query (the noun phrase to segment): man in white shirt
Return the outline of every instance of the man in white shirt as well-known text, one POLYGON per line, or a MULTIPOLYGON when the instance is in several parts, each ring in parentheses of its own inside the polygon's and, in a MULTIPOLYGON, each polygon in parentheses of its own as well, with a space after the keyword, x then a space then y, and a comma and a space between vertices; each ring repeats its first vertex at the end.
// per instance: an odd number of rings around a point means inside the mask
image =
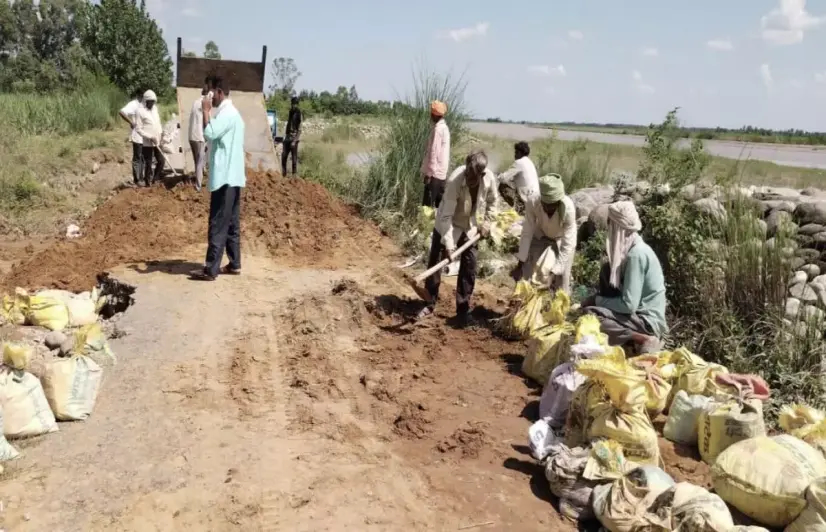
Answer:
MULTIPOLYGON (((479 232, 484 238, 488 236, 493 220, 494 210, 497 199, 495 175, 487 168, 487 157, 483 151, 470 153, 466 159, 466 164, 455 169, 446 181, 445 192, 437 212, 428 263, 429 268, 435 265, 441 260, 448 257, 479 232)), ((470 300, 474 289, 477 270, 478 245, 474 244, 462 253, 456 291, 456 307, 457 317, 462 324, 466 324, 470 314, 470 300)), ((438 272, 426 280, 426 288, 431 297, 426 307, 419 313, 418 318, 425 318, 433 313, 438 296, 442 273, 438 272)))
POLYGON ((147 187, 156 181, 160 180, 164 165, 164 158, 159 147, 163 130, 157 104, 157 98, 153 90, 147 90, 144 94, 143 99, 144 103, 137 112, 136 131, 143 140, 142 152, 143 156, 144 182, 147 187), (152 165, 153 157, 155 161, 154 176, 152 165))
POLYGON ((142 105, 142 99, 143 90, 136 90, 133 94, 133 99, 122 108, 119 113, 122 119, 130 124, 130 140, 133 148, 132 167, 133 181, 135 185, 138 185, 143 172, 142 155, 143 139, 136 133, 136 123, 137 113, 142 105))
POLYGON ((525 214, 518 254, 518 263, 511 273, 514 280, 527 279, 537 286, 554 289, 561 288, 570 294, 570 279, 577 239, 576 213, 574 203, 565 193, 564 183, 558 174, 550 174, 539 178, 539 193, 528 197, 525 207, 525 214))
MULTIPOLYGON (((524 142, 517 142, 514 146, 514 156, 515 160, 512 166, 505 172, 498 176, 498 181, 500 185, 505 185, 515 190, 523 206, 527 201, 530 196, 539 193, 539 184, 537 171, 535 165, 529 157, 530 149, 528 143, 524 142)), ((522 209, 517 208, 518 211, 522 209)))
POLYGON ((205 163, 205 148, 203 110, 203 100, 209 93, 209 89, 206 85, 202 90, 201 97, 195 100, 192 106, 189 123, 189 142, 193 157, 195 169, 195 186, 196 190, 200 191, 203 183, 203 175, 205 163))

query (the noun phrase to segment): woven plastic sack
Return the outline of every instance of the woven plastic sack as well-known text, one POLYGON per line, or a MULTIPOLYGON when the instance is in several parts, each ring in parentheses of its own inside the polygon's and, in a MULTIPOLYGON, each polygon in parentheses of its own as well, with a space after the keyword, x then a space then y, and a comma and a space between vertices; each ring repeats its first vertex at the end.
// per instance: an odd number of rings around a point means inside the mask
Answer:
POLYGON ((6 437, 11 439, 31 437, 57 431, 58 427, 45 395, 40 381, 33 375, 25 371, 15 370, 6 366, 0 366, 0 403, 3 409, 3 430, 6 437))
POLYGON ((59 300, 54 298, 34 295, 29 298, 29 307, 26 314, 27 320, 31 325, 40 326, 53 331, 60 331, 66 328, 69 324, 69 313, 67 305, 59 300))
POLYGON ((707 362, 700 357, 683 348, 679 348, 671 353, 670 362, 675 365, 675 382, 671 391, 671 401, 679 390, 684 390, 690 395, 713 395, 719 390, 714 381, 717 374, 728 373, 727 369, 721 365, 707 362))
POLYGON ((648 532, 729 532, 734 525, 731 513, 724 501, 717 495, 712 493, 701 487, 685 482, 681 482, 660 494, 646 511, 645 519, 651 524, 644 530, 648 532))
POLYGON ((607 400, 603 386, 598 381, 587 379, 573 394, 566 421, 564 443, 570 447, 577 447, 585 444, 589 441, 588 432, 593 420, 593 410, 600 404, 607 400))
POLYGON ((3 433, 2 428, 4 424, 3 421, 3 412, 1 407, 0 409, 0 461, 6 461, 14 459, 19 456, 19 452, 7 441, 5 436, 3 433))
POLYGON ((646 373, 645 392, 646 390, 646 409, 648 414, 651 419, 657 418, 667 407, 672 386, 661 372, 660 360, 657 355, 642 355, 628 360, 630 364, 646 373))
POLYGON ((79 328, 74 335, 74 348, 73 353, 77 355, 85 355, 93 358, 98 362, 105 360, 115 362, 115 355, 111 350, 100 324, 96 322, 90 325, 79 328))
POLYGON ((780 427, 786 432, 807 442, 826 456, 826 420, 822 412, 806 405, 794 404, 782 407, 778 420, 780 427))
POLYGON ((699 395, 689 396, 684 390, 680 390, 676 395, 670 407, 668 417, 663 429, 663 436, 670 441, 686 445, 697 445, 699 429, 698 425, 701 413, 709 406, 711 398, 699 395))
POLYGON ((556 436, 546 420, 540 419, 529 427, 528 434, 529 445, 532 455, 540 462, 558 450, 562 440, 556 436))
POLYGON ((74 421, 85 420, 93 412, 102 376, 102 368, 90 358, 83 355, 77 355, 66 358, 56 359, 48 365, 42 379, 43 389, 49 404, 57 420, 66 421, 74 421))
POLYGON ((819 452, 803 441, 790 435, 781 435, 772 437, 761 436, 745 440, 734 444, 719 455, 711 469, 714 491, 725 501, 762 525, 769 527, 784 527, 794 520, 806 507, 805 492, 809 485, 817 479, 826 475, 826 460, 819 452))
POLYGON ((591 455, 590 449, 585 447, 569 448, 563 445, 556 454, 552 455, 546 463, 545 472, 552 493, 560 499, 560 512, 567 518, 573 520, 585 520, 593 517, 589 502, 593 488, 596 484, 596 481, 583 478, 582 474, 591 455))
POLYGON ((598 486, 593 489, 592 507, 595 515, 602 525, 612 532, 631 532, 639 530, 651 530, 645 526, 651 525, 651 521, 647 518, 646 509, 650 507, 660 494, 674 486, 674 481, 669 475, 659 468, 654 466, 644 466, 635 469, 613 483, 598 486))
POLYGON ((785 528, 784 532, 826 532, 826 477, 822 477, 811 483, 807 489, 805 494, 806 502, 806 507, 798 517, 785 528))
POLYGON ((3 364, 17 370, 22 370, 27 368, 33 353, 32 347, 23 344, 5 343, 3 346, 3 364))
POLYGON ((701 457, 707 464, 713 464, 718 455, 732 445, 740 441, 759 436, 764 436, 766 432, 763 416, 762 402, 758 400, 752 400, 741 403, 733 400, 724 403, 713 401, 702 411, 698 420, 698 446, 701 457))
POLYGON ((2 316, 6 322, 16 325, 24 325, 26 321, 26 315, 29 305, 29 295, 23 288, 16 288, 13 296, 7 295, 3 297, 2 316))
POLYGON ((573 327, 567 324, 551 326, 546 326, 536 331, 528 344, 528 350, 522 364, 522 372, 533 380, 542 385, 546 384, 554 368, 567 361, 569 357, 569 349, 573 341, 573 327))

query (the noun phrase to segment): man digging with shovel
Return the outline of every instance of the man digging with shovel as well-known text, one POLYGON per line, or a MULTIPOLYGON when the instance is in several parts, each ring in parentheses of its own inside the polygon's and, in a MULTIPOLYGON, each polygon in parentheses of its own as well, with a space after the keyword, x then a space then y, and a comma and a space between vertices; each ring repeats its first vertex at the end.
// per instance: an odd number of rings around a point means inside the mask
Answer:
MULTIPOLYGON (((444 259, 456 260, 457 247, 461 249, 459 274, 457 280, 456 299, 457 319, 458 325, 468 325, 470 316, 470 301, 474 288, 477 270, 478 239, 489 235, 497 197, 495 176, 487 167, 487 157, 484 152, 478 151, 467 156, 465 165, 459 167, 448 177, 443 198, 438 208, 428 262, 429 270, 444 259), (483 214, 481 226, 478 219, 480 210, 483 214)), ((441 276, 439 269, 426 279, 427 305, 417 316, 417 320, 432 315, 438 298, 441 276)))

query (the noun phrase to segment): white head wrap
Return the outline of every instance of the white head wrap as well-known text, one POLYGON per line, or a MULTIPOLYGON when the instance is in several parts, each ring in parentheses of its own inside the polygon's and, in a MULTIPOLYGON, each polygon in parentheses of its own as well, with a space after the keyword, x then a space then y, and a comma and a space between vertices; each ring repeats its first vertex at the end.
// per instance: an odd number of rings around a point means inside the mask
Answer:
POLYGON ((607 251, 610 268, 610 284, 615 288, 621 288, 620 269, 627 256, 628 252, 636 242, 638 233, 641 229, 641 222, 634 204, 630 201, 619 201, 608 206, 609 236, 607 240, 607 251))

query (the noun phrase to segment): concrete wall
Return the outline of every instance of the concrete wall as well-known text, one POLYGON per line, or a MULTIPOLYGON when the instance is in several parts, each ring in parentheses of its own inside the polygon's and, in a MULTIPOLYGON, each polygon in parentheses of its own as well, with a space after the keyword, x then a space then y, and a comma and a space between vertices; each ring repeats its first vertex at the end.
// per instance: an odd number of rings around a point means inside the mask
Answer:
POLYGON ((264 92, 267 47, 263 47, 262 62, 248 62, 225 60, 213 60, 201 58, 190 58, 181 56, 181 38, 178 39, 176 85, 180 87, 201 88, 207 75, 216 75, 222 77, 229 83, 230 91, 257 92, 264 92))

